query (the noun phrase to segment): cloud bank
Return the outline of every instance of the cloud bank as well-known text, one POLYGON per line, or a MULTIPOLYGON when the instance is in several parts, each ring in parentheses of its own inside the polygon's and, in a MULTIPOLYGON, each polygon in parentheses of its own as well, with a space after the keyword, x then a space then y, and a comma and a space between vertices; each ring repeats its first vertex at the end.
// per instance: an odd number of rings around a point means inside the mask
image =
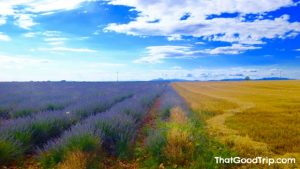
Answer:
MULTIPOLYGON (((275 18, 267 13, 275 11, 281 8, 295 6, 299 4, 290 0, 238 0, 216 1, 193 0, 187 1, 155 0, 148 1, 138 0, 107 0, 110 5, 119 5, 131 7, 131 11, 138 11, 138 16, 131 21, 125 24, 111 23, 103 31, 121 33, 136 36, 163 36, 172 41, 181 40, 185 37, 193 37, 199 39, 199 44, 203 41, 220 42, 225 42, 233 45, 229 46, 219 47, 215 49, 208 49, 201 52, 214 55, 219 54, 239 54, 249 50, 260 49, 263 44, 265 44, 267 39, 272 39, 277 38, 281 39, 292 38, 296 36, 300 33, 300 22, 291 22, 289 15, 285 14, 275 18)), ((149 55, 138 60, 138 62, 155 63, 160 63, 160 60, 168 58, 165 50, 160 50, 165 47, 157 48, 150 47, 146 48, 149 55)), ((186 53, 189 58, 192 51, 181 48, 176 54, 186 53)))

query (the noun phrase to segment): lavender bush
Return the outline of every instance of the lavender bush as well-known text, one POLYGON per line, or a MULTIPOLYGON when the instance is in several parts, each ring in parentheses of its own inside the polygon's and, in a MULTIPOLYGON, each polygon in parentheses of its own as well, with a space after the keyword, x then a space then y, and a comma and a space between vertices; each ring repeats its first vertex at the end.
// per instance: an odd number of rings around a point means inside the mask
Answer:
POLYGON ((159 111, 161 114, 161 118, 164 119, 168 118, 170 113, 170 109, 174 107, 180 107, 185 112, 189 112, 189 108, 187 107, 186 103, 182 97, 170 86, 168 86, 163 94, 160 98, 160 104, 159 111))
POLYGON ((97 147, 103 147, 110 154, 121 156, 126 156, 135 137, 138 129, 156 97, 164 90, 166 84, 162 83, 140 82, 114 83, 96 83, 54 82, 31 82, 29 83, 0 83, 0 165, 22 158, 27 153, 32 153, 39 147, 44 147, 39 151, 48 156, 42 156, 55 164, 63 159, 65 154, 69 151, 76 149, 84 151, 89 151, 97 147))
MULTIPOLYGON (((102 144, 100 144, 107 153, 121 157, 127 157, 130 153, 131 147, 137 133, 137 131, 141 124, 142 120, 146 115, 155 99, 163 90, 165 86, 164 84, 159 85, 150 83, 148 84, 144 84, 138 87, 134 95, 130 98, 116 104, 109 110, 105 112, 96 114, 91 116, 84 120, 79 124, 74 126, 69 130, 64 133, 61 137, 50 141, 44 146, 40 152, 41 154, 42 163, 45 163, 46 168, 50 166, 54 165, 62 161, 65 154, 63 150, 68 149, 67 147, 73 139, 71 138, 77 138, 78 134, 80 135, 84 135, 87 133, 93 133, 95 138, 99 138, 102 144), (46 163, 48 161, 54 161, 50 159, 59 159, 50 164, 46 163), (59 156, 61 158, 56 158, 59 156)), ((74 147, 80 146, 79 142, 78 145, 74 147)))

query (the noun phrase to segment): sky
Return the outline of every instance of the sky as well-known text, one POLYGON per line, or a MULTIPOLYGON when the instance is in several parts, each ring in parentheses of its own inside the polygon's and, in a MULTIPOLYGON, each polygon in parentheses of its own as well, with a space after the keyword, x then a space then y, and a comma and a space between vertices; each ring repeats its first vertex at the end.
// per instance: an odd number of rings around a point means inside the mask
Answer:
POLYGON ((146 0, 70 0, 66 1, 50 0, 0 0, 0 81, 43 81, 50 80, 57 81, 61 80, 78 81, 107 81, 148 80, 162 78, 166 79, 215 80, 233 78, 242 78, 249 76, 253 79, 265 77, 286 77, 300 80, 300 0, 290 0, 146 0))

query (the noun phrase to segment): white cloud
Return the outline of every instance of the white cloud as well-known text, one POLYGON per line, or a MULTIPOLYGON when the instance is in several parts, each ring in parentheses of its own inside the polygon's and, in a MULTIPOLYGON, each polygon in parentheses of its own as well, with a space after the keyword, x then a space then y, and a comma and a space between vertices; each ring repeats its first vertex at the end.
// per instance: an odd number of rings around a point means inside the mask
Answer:
POLYGON ((195 53, 196 54, 199 52, 194 50, 189 46, 171 46, 165 45, 167 46, 150 46, 146 48, 146 56, 144 56, 133 62, 138 63, 161 63, 162 61, 162 60, 170 58, 188 58, 195 57, 195 53))
POLYGON ((10 41, 11 39, 9 36, 4 34, 5 33, 0 32, 0 41, 10 41))
POLYGON ((170 40, 175 40, 180 38, 183 36, 190 36, 212 41, 219 41, 244 44, 263 44, 265 39, 294 37, 300 33, 300 23, 296 22, 290 23, 288 15, 272 19, 265 17, 265 13, 276 10, 280 8, 295 5, 295 3, 291 0, 247 0, 207 1, 194 0, 177 3, 173 1, 168 1, 158 0, 154 1, 132 0, 110 0, 109 3, 113 5, 122 5, 131 7, 138 12, 138 17, 126 24, 119 24, 113 23, 108 25, 103 31, 111 31, 138 36, 165 36, 170 40), (240 13, 236 17, 228 18, 216 18, 208 19, 208 16, 221 14, 223 13, 240 13), (258 14, 257 18, 251 21, 246 21, 247 14, 258 14), (185 20, 179 19, 186 14, 189 13, 189 17, 185 20))
POLYGON ((24 29, 30 29, 31 27, 36 25, 37 23, 34 22, 32 18, 33 16, 34 15, 24 14, 19 14, 15 16, 15 24, 24 29))
POLYGON ((51 41, 47 43, 50 45, 55 46, 59 46, 64 44, 64 41, 51 41))
POLYGON ((76 39, 83 41, 91 38, 87 36, 82 36, 84 37, 80 37, 76 39))
POLYGON ((53 47, 51 48, 39 48, 36 50, 44 51, 59 52, 82 52, 91 53, 96 52, 98 51, 86 48, 76 48, 60 47, 53 47))
MULTIPOLYGON (((41 51, 60 52, 84 52, 91 53, 96 52, 98 51, 86 48, 79 48, 65 47, 65 42, 71 39, 70 38, 70 37, 65 36, 62 32, 58 31, 46 31, 42 32, 30 32, 23 34, 24 37, 31 38, 39 37, 40 38, 48 45, 50 45, 51 46, 47 48, 45 47, 37 48, 33 48, 29 51, 35 52, 36 51, 41 51)), ((72 40, 82 40, 87 38, 89 37, 83 37, 75 38, 77 37, 72 37, 72 40)))
POLYGON ((58 37, 62 35, 62 32, 58 31, 44 31, 46 32, 41 32, 42 35, 48 37, 58 37))
POLYGON ((15 20, 15 24, 22 28, 26 29, 30 29, 33 26, 37 24, 34 20, 33 22, 33 17, 37 15, 47 15, 52 14, 56 12, 62 11, 71 10, 81 7, 82 3, 87 2, 93 2, 98 0, 71 0, 67 1, 49 0, 10 0, 6 1, 2 0, 1 2, 0 0, 0 25, 6 23, 5 17, 8 16, 14 16, 15 20))
POLYGON ((121 67, 125 66, 125 64, 119 63, 115 63, 101 62, 96 63, 98 62, 94 63, 91 63, 87 64, 87 67, 91 69, 94 69, 106 67, 115 67, 113 68, 121 67))
POLYGON ((48 43, 50 45, 55 46, 59 46, 64 44, 66 40, 67 42, 68 38, 60 37, 48 37, 43 40, 48 43))
POLYGON ((237 44, 233 44, 230 46, 226 46, 209 49, 196 50, 191 46, 172 46, 168 45, 162 46, 150 46, 146 48, 146 54, 140 58, 134 61, 134 63, 151 63, 149 64, 161 63, 166 59, 172 59, 185 58, 187 59, 200 57, 208 54, 211 55, 218 55, 222 54, 229 55, 229 54, 233 55, 240 54, 249 50, 261 49, 260 48, 262 47, 250 45, 237 44))
POLYGON ((25 37, 30 38, 36 37, 37 34, 34 32, 29 32, 22 35, 25 37))
POLYGON ((59 41, 63 41, 67 40, 67 38, 57 37, 51 37, 43 39, 47 42, 59 41))
POLYGON ((76 9, 76 8, 80 7, 83 2, 92 2, 97 0, 75 0, 63 1, 43 0, 10 0, 8 1, 0 1, 0 15, 4 15, 4 16, 17 14, 17 13, 21 12, 40 13, 47 13, 55 11, 68 10, 76 9), (22 7, 23 8, 18 8, 18 7, 22 7))
POLYGON ((299 49, 295 49, 295 51, 300 51, 300 47, 299 49))
POLYGON ((248 45, 234 44, 230 46, 220 47, 219 47, 212 49, 206 49, 201 52, 214 55, 223 54, 239 54, 249 50, 259 49, 262 47, 257 47, 248 45))
POLYGON ((57 38, 61 37, 63 33, 59 31, 45 31, 43 32, 28 32, 23 35, 26 37, 31 37, 42 36, 48 38, 57 38))
POLYGON ((62 32, 56 31, 46 31, 42 32, 29 32, 22 35, 25 37, 30 38, 39 37, 43 38, 44 41, 48 44, 52 46, 60 46, 64 44, 65 42, 69 40, 69 38, 65 37, 62 32))
POLYGON ((204 45, 205 43, 200 41, 195 43, 197 45, 204 45))
POLYGON ((175 41, 182 40, 182 36, 178 34, 176 34, 169 36, 167 39, 170 41, 175 41))
POLYGON ((0 17, 1 15, 3 16, 14 15, 15 13, 15 12, 12 5, 12 1, 0 1, 0 17))
POLYGON ((222 1, 204 1, 198 0, 184 1, 180 3, 174 3, 174 1, 167 1, 157 0, 153 1, 133 0, 127 1, 129 0, 109 0, 109 3, 115 5, 121 5, 130 6, 136 8, 136 10, 141 11, 148 14, 152 11, 154 14, 153 10, 157 12, 155 16, 160 16, 163 9, 170 7, 165 13, 174 13, 174 10, 181 12, 186 11, 179 16, 181 17, 188 13, 192 16, 196 11, 202 15, 205 14, 212 14, 210 13, 218 14, 226 12, 232 13, 236 12, 245 13, 261 13, 275 10, 285 6, 290 6, 295 3, 291 0, 245 0, 241 1, 231 0, 227 0, 226 2, 222 1), (198 11, 200 6, 202 10, 198 11), (190 9, 188 12, 186 9, 190 9))
POLYGON ((97 0, 80 0, 62 1, 44 0, 35 0, 37 1, 32 1, 26 4, 26 6, 29 8, 26 10, 33 12, 48 12, 62 10, 70 10, 78 8, 84 2, 92 2, 97 0))
POLYGON ((1 17, 0 15, 0 26, 6 24, 6 18, 5 17, 1 17))
POLYGON ((180 66, 173 66, 172 69, 177 70, 181 70, 184 69, 180 66))

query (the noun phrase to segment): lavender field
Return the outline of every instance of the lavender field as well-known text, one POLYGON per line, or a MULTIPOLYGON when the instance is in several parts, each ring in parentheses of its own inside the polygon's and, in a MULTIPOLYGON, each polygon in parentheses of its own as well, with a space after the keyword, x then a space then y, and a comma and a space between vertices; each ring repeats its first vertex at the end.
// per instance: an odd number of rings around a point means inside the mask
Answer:
POLYGON ((81 82, 38 82, 14 83, 0 83, 0 168, 7 168, 76 169, 131 168, 196 168, 217 167, 212 160, 213 154, 230 155, 221 145, 211 142, 204 133, 203 126, 197 115, 191 112, 185 102, 173 88, 170 83, 156 82, 87 83, 81 82), (217 150, 212 150, 207 147, 217 147, 217 150))
MULTIPOLYGON (((113 159, 132 161, 135 157, 135 152, 138 135, 143 135, 141 131, 144 125, 145 120, 149 115, 150 111, 158 100, 160 100, 159 107, 162 118, 168 118, 168 113, 170 109, 176 105, 183 106, 184 104, 181 99, 167 83, 138 82, 108 83, 48 82, 29 82, 25 83, 0 83, 0 166, 4 168, 99 168, 109 168, 118 164, 116 163, 110 164, 108 160, 113 159), (170 97, 170 93, 174 95, 170 97)), ((144 136, 143 140, 147 140, 146 135, 144 136)))
POLYGON ((84 151, 97 151, 97 148, 105 148, 109 154, 121 156, 134 140, 138 128, 156 98, 164 91, 167 86, 163 83, 92 83, 43 82, 39 83, 0 83, 0 166, 16 164, 24 161, 28 155, 36 156, 40 156, 47 159, 42 161, 45 168, 52 167, 63 160, 64 157, 68 152, 78 148, 84 151))

